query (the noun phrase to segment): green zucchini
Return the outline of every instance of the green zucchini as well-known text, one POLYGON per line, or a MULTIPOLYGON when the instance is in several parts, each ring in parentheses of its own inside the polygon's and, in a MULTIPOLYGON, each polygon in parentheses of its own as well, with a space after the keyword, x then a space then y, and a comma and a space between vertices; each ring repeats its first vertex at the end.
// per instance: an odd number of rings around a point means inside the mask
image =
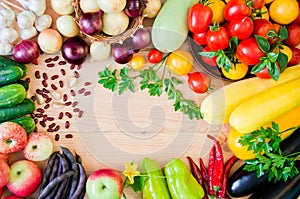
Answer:
POLYGON ((189 8, 193 5, 199 1, 197 0, 167 0, 163 5, 160 11, 156 17, 153 24, 152 28, 151 33, 152 42, 155 48, 163 52, 171 52, 180 48, 185 41, 187 37, 188 33, 187 19, 188 13, 189 8))
POLYGON ((26 130, 27 134, 29 134, 33 132, 36 126, 35 122, 33 118, 29 116, 24 116, 10 120, 10 122, 14 122, 18 124, 24 128, 26 130))
POLYGON ((14 119, 31 113, 35 110, 35 106, 34 102, 30 99, 25 98, 22 102, 14 106, 2 108, 0 108, 0 122, 2 122, 14 119))
POLYGON ((21 78, 25 77, 26 76, 28 72, 28 67, 27 69, 26 65, 16 62, 16 61, 3 56, 0 56, 0 67, 18 66, 19 67, 22 69, 23 73, 21 78))
POLYGON ((11 84, 1 87, 0 88, 0 108, 11 106, 21 103, 26 97, 26 91, 24 87, 20 84, 14 83, 16 84, 11 84))
POLYGON ((0 85, 5 85, 9 84, 14 83, 18 80, 22 78, 23 74, 23 73, 22 69, 18 66, 11 66, 3 67, 5 66, 0 66, 0 85))

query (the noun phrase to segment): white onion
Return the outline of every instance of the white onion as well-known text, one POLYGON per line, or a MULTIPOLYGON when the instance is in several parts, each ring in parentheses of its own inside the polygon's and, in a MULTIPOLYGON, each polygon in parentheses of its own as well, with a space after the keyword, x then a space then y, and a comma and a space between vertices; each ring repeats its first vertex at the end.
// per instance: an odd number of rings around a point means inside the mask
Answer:
POLYGON ((94 41, 90 46, 90 53, 92 61, 101 61, 105 60, 109 58, 111 53, 111 46, 110 44, 106 44, 102 42, 94 41))
POLYGON ((68 15, 73 13, 74 12, 73 1, 74 0, 51 0, 51 4, 52 8, 57 14, 62 15, 68 15))
POLYGON ((56 23, 57 28, 58 30, 63 36, 68 37, 73 37, 79 34, 80 30, 80 29, 78 25, 74 20, 74 18, 70 15, 64 15, 57 18, 56 23))
POLYGON ((125 9, 126 4, 126 0, 97 0, 97 2, 99 6, 101 9, 102 10, 106 13, 116 13, 120 12, 125 9))
POLYGON ((148 18, 152 18, 156 17, 158 13, 161 8, 162 4, 161 0, 147 0, 146 6, 143 12, 144 16, 148 18))
POLYGON ((59 32, 54 29, 46 29, 39 34, 38 39, 38 43, 42 51, 50 54, 58 52, 61 48, 62 44, 62 37, 59 33, 59 32))
POLYGON ((80 8, 82 11, 82 12, 86 13, 90 12, 94 13, 99 11, 100 9, 99 4, 98 6, 97 0, 80 0, 80 8))
POLYGON ((104 13, 102 17, 103 28, 103 32, 109 35, 113 35, 111 36, 117 35, 122 33, 128 28, 129 22, 129 17, 122 11, 123 12, 115 13, 104 13))

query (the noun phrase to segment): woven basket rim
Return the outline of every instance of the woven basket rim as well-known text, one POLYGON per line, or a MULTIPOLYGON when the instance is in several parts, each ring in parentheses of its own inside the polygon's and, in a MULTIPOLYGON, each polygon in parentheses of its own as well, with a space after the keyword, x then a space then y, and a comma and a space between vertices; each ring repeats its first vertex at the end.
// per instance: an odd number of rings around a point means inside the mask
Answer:
MULTIPOLYGON (((93 35, 89 35, 84 33, 81 31, 79 32, 84 36, 89 38, 91 42, 96 41, 97 41, 109 44, 116 43, 121 43, 126 39, 132 36, 138 29, 143 28, 143 25, 144 15, 142 15, 136 18, 131 18, 130 17, 131 21, 129 24, 127 29, 122 33, 118 35, 112 36, 107 35, 101 32, 93 35)), ((80 0, 74 0, 73 5, 75 13, 74 19, 75 17, 75 21, 79 26, 79 20, 82 13, 82 12, 79 5, 80 4, 80 0)))

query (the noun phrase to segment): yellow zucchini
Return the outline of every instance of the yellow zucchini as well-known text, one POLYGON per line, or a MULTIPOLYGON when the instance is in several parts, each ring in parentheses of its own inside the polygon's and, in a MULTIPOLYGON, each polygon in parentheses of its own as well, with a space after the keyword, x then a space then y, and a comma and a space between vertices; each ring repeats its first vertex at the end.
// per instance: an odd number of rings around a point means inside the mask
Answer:
POLYGON ((271 88, 252 97, 245 101, 236 108, 234 110, 231 114, 229 120, 230 126, 242 134, 254 131, 267 124, 273 121, 277 118, 290 111, 300 105, 300 78, 298 78, 276 86, 271 88))
MULTIPOLYGON (((256 156, 255 155, 253 151, 249 151, 248 152, 247 147, 243 146, 240 144, 238 142, 240 138, 243 134, 242 134, 238 132, 234 129, 232 128, 230 131, 227 141, 228 145, 231 150, 238 158, 243 160, 252 159, 256 156)), ((279 126, 279 131, 281 132, 286 130, 300 125, 300 106, 299 106, 294 109, 283 115, 275 119, 273 122, 276 122, 279 126)), ((288 137, 290 135, 296 130, 294 129, 290 130, 285 132, 286 133, 281 134, 281 138, 284 139, 288 137)), ((264 128, 271 126, 271 123, 264 125, 264 128)))
POLYGON ((253 96, 277 85, 284 83, 293 79, 300 78, 300 65, 296 65, 286 69, 280 76, 278 80, 276 81, 272 79, 263 79, 256 77, 250 78, 243 80, 238 81, 225 86, 213 92, 204 99, 201 104, 201 112, 203 115, 205 121, 211 124, 216 124, 218 125, 223 124, 227 124, 229 121, 229 117, 233 110, 240 104, 244 101, 253 96))

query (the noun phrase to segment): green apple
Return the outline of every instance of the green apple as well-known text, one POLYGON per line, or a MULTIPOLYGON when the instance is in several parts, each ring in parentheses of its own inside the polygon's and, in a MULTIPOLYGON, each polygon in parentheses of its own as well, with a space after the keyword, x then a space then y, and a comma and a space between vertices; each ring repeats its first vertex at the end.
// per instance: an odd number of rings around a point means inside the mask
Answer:
POLYGON ((87 180, 86 187, 86 192, 89 199, 120 199, 122 195, 123 191, 123 180, 120 174, 120 173, 115 170, 107 168, 103 168, 105 169, 100 169, 90 174, 90 175, 87 180))

